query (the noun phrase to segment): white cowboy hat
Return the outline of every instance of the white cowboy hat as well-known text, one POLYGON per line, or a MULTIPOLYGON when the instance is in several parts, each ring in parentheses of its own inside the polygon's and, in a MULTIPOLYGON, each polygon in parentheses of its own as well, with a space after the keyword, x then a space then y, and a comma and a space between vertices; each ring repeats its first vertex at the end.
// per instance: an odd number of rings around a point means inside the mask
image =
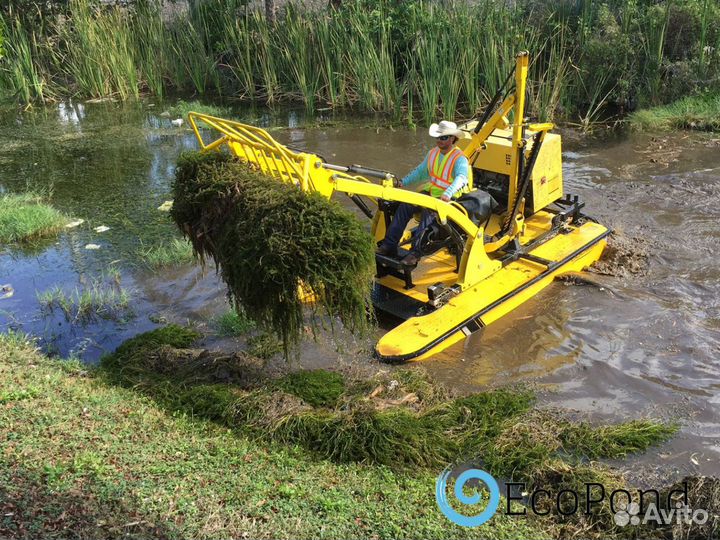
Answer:
POLYGON ((456 123, 449 121, 443 120, 438 123, 433 123, 429 128, 429 135, 435 138, 448 135, 457 137, 459 139, 469 138, 469 134, 459 129, 458 128, 456 123))

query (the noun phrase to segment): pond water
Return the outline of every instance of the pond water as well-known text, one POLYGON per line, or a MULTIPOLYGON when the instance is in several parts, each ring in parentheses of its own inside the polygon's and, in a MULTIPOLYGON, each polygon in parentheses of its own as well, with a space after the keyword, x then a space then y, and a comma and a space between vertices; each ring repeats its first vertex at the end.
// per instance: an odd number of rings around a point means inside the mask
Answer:
MULTIPOLYGON (((644 261, 644 272, 592 276, 601 287, 555 283, 508 316, 423 364, 435 378, 468 392, 494 385, 532 381, 540 390, 540 404, 577 410, 607 421, 648 416, 681 419, 682 432, 670 442, 630 461, 632 470, 655 471, 661 478, 686 473, 720 474, 720 369, 720 268, 717 263, 720 208, 720 140, 708 134, 624 135, 591 139, 564 131, 564 186, 587 201, 587 212, 615 229, 628 249, 644 261)), ((23 113, 13 110, 0 113, 0 189, 9 191, 46 190, 54 206, 85 223, 35 246, 0 248, 0 284, 11 283, 15 295, 0 300, 0 330, 19 329, 38 336, 45 351, 62 356, 75 356, 91 363, 127 338, 165 322, 194 323, 208 333, 204 346, 236 349, 243 341, 213 336, 213 319, 228 310, 224 288, 211 268, 203 272, 196 264, 154 272, 138 264, 138 252, 178 235, 167 214, 156 209, 169 198, 174 164, 180 151, 198 146, 188 126, 174 127, 159 103, 144 102, 135 104, 63 104, 23 113), (118 280, 131 293, 131 306, 113 319, 69 320, 61 311, 43 311, 37 295, 57 286, 69 292, 99 281, 109 283, 118 280), (95 232, 97 226, 110 227, 106 232, 95 232)), ((241 119, 279 128, 275 133, 279 141, 310 149, 339 164, 361 163, 404 174, 418 162, 429 144, 425 132, 352 123, 303 128, 302 117, 287 111, 273 115, 241 113, 241 119)), ((388 370, 368 354, 369 343, 343 345, 324 339, 304 344, 297 365, 315 367, 347 362, 388 370)))

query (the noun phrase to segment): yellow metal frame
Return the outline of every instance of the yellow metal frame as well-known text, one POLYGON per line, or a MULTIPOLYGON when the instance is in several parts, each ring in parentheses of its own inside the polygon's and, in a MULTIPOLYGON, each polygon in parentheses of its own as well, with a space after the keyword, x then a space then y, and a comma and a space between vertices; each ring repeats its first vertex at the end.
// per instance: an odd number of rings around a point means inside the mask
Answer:
MULTIPOLYGON (((459 268, 457 285, 463 290, 479 282, 500 268, 500 263, 487 255, 498 250, 522 233, 524 225, 522 204, 516 216, 506 215, 501 236, 485 244, 485 231, 470 220, 464 208, 455 202, 447 203, 430 196, 393 187, 392 180, 384 180, 378 185, 363 177, 325 168, 323 160, 315 154, 294 151, 276 141, 268 132, 260 128, 199 113, 191 112, 188 118, 203 151, 211 151, 225 145, 239 158, 280 181, 292 183, 305 191, 315 191, 329 198, 335 191, 367 197, 374 201, 382 199, 413 204, 437 213, 439 221, 444 224, 450 219, 467 236, 459 268), (219 137, 206 143, 197 125, 201 123, 219 133, 219 137)), ((516 56, 515 80, 516 92, 504 100, 500 107, 463 149, 469 160, 496 128, 509 126, 508 115, 513 111, 513 147, 517 149, 512 155, 508 208, 512 209, 518 186, 518 161, 523 154, 525 140, 523 136, 526 81, 529 55, 525 51, 516 56)), ((551 129, 553 124, 540 124, 532 127, 544 131, 551 129)), ((373 234, 380 235, 377 219, 373 225, 373 234)))
POLYGON ((451 219, 465 234, 467 239, 458 273, 458 284, 461 289, 471 286, 499 269, 501 264, 488 258, 483 245, 484 230, 470 220, 465 209, 457 203, 447 203, 427 195, 393 187, 392 180, 384 180, 380 185, 372 183, 367 178, 324 168, 322 159, 315 154, 295 152, 275 141, 264 129, 193 112, 188 115, 190 123, 204 151, 213 151, 226 144, 237 157, 280 181, 291 183, 306 191, 316 191, 329 198, 336 191, 353 195, 365 196, 373 200, 382 199, 417 205, 437 213, 439 221, 444 224, 451 219), (202 123, 222 134, 210 143, 203 140, 198 123, 202 123))
POLYGON ((192 112, 187 116, 203 151, 212 151, 226 144, 235 155, 246 162, 255 166, 264 173, 283 181, 293 183, 305 191, 317 191, 328 197, 333 193, 329 184, 330 174, 323 175, 316 164, 322 161, 314 154, 294 152, 278 142, 266 131, 260 128, 199 113, 192 112), (207 144, 204 140, 198 126, 200 122, 222 135, 207 144))

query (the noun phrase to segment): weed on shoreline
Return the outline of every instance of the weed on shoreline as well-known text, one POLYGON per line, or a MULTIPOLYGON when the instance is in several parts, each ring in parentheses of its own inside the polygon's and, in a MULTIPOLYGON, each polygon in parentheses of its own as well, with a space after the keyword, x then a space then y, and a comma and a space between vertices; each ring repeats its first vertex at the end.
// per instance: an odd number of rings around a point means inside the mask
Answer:
MULTIPOLYGON (((479 465, 499 479, 527 482, 528 489, 571 490, 580 495, 588 483, 603 485, 606 490, 632 489, 616 471, 595 461, 639 452, 670 437, 678 427, 644 419, 602 427, 569 419, 563 411, 536 409, 532 393, 518 386, 459 397, 430 381, 422 368, 400 369, 367 378, 323 370, 299 371, 268 379, 262 362, 241 353, 226 355, 190 348, 200 334, 190 329, 170 325, 128 340, 91 372, 40 357, 28 337, 18 334, 0 335, 0 376, 6 377, 5 407, 0 407, 0 436, 7 425, 25 450, 21 453, 6 450, 1 459, 13 469, 0 469, 0 489, 11 503, 35 505, 15 486, 24 486, 42 502, 42 489, 52 489, 65 512, 60 519, 75 532, 117 523, 111 516, 99 520, 85 516, 64 496, 79 486, 91 496, 85 506, 92 516, 101 514, 93 501, 112 505, 127 524, 127 511, 149 527, 161 527, 169 537, 207 537, 249 526, 240 518, 257 508, 267 518, 256 522, 256 536, 277 536, 280 530, 300 538, 316 536, 320 529, 333 536, 373 537, 396 536, 409 527, 419 537, 495 538, 550 537, 625 538, 630 529, 621 528, 606 504, 589 513, 561 514, 547 497, 536 508, 551 511, 546 517, 495 515, 488 528, 456 528, 437 511, 431 488, 439 467, 480 456, 479 465), (37 414, 58 416, 51 439, 25 420, 37 414), (212 534, 203 529, 209 511, 215 514, 212 534), (92 428, 92 447, 82 442, 92 428), (245 492, 244 497, 228 497, 231 492, 245 492)), ((31 522, 38 531, 59 521, 52 506, 43 511, 17 513, 0 524, 0 533, 31 522)), ((690 481, 690 494, 712 509, 718 502, 713 493, 717 480, 690 481)), ((647 538, 668 538, 669 529, 632 529, 647 538)))
MULTIPOLYGON (((615 459, 644 450, 671 437, 679 426, 645 419, 598 427, 583 421, 571 421, 563 411, 535 409, 533 393, 521 387, 503 388, 461 397, 431 382, 421 367, 380 373, 368 379, 350 374, 319 370, 292 372, 273 379, 263 375, 263 362, 246 354, 219 355, 189 348, 200 335, 189 329, 172 325, 128 339, 116 352, 103 358, 97 376, 109 382, 137 390, 168 410, 210 420, 253 439, 307 449, 311 455, 340 464, 355 463, 384 466, 396 471, 424 469, 439 470, 451 463, 479 462, 495 477, 525 482, 530 488, 571 489, 582 494, 585 483, 600 483, 609 490, 629 488, 621 476, 611 469, 595 462, 599 459, 615 459)), ((617 533, 610 510, 604 507, 592 513, 562 520, 564 528, 596 534, 617 533)))

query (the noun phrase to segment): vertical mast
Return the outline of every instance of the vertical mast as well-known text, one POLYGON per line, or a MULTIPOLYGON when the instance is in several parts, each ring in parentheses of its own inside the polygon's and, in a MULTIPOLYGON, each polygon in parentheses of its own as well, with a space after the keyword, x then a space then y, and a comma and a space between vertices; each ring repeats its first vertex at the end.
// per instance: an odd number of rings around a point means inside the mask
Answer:
MULTIPOLYGON (((528 72, 529 53, 525 51, 518 54, 516 58, 514 121, 512 139, 512 146, 514 151, 511 154, 511 172, 509 180, 508 199, 508 212, 512 211, 517 193, 519 180, 522 176, 524 164, 523 154, 524 150, 525 142, 523 134, 524 130, 523 126, 525 105, 527 72, 528 72)), ((516 217, 508 215, 504 218, 507 225, 516 217)))

